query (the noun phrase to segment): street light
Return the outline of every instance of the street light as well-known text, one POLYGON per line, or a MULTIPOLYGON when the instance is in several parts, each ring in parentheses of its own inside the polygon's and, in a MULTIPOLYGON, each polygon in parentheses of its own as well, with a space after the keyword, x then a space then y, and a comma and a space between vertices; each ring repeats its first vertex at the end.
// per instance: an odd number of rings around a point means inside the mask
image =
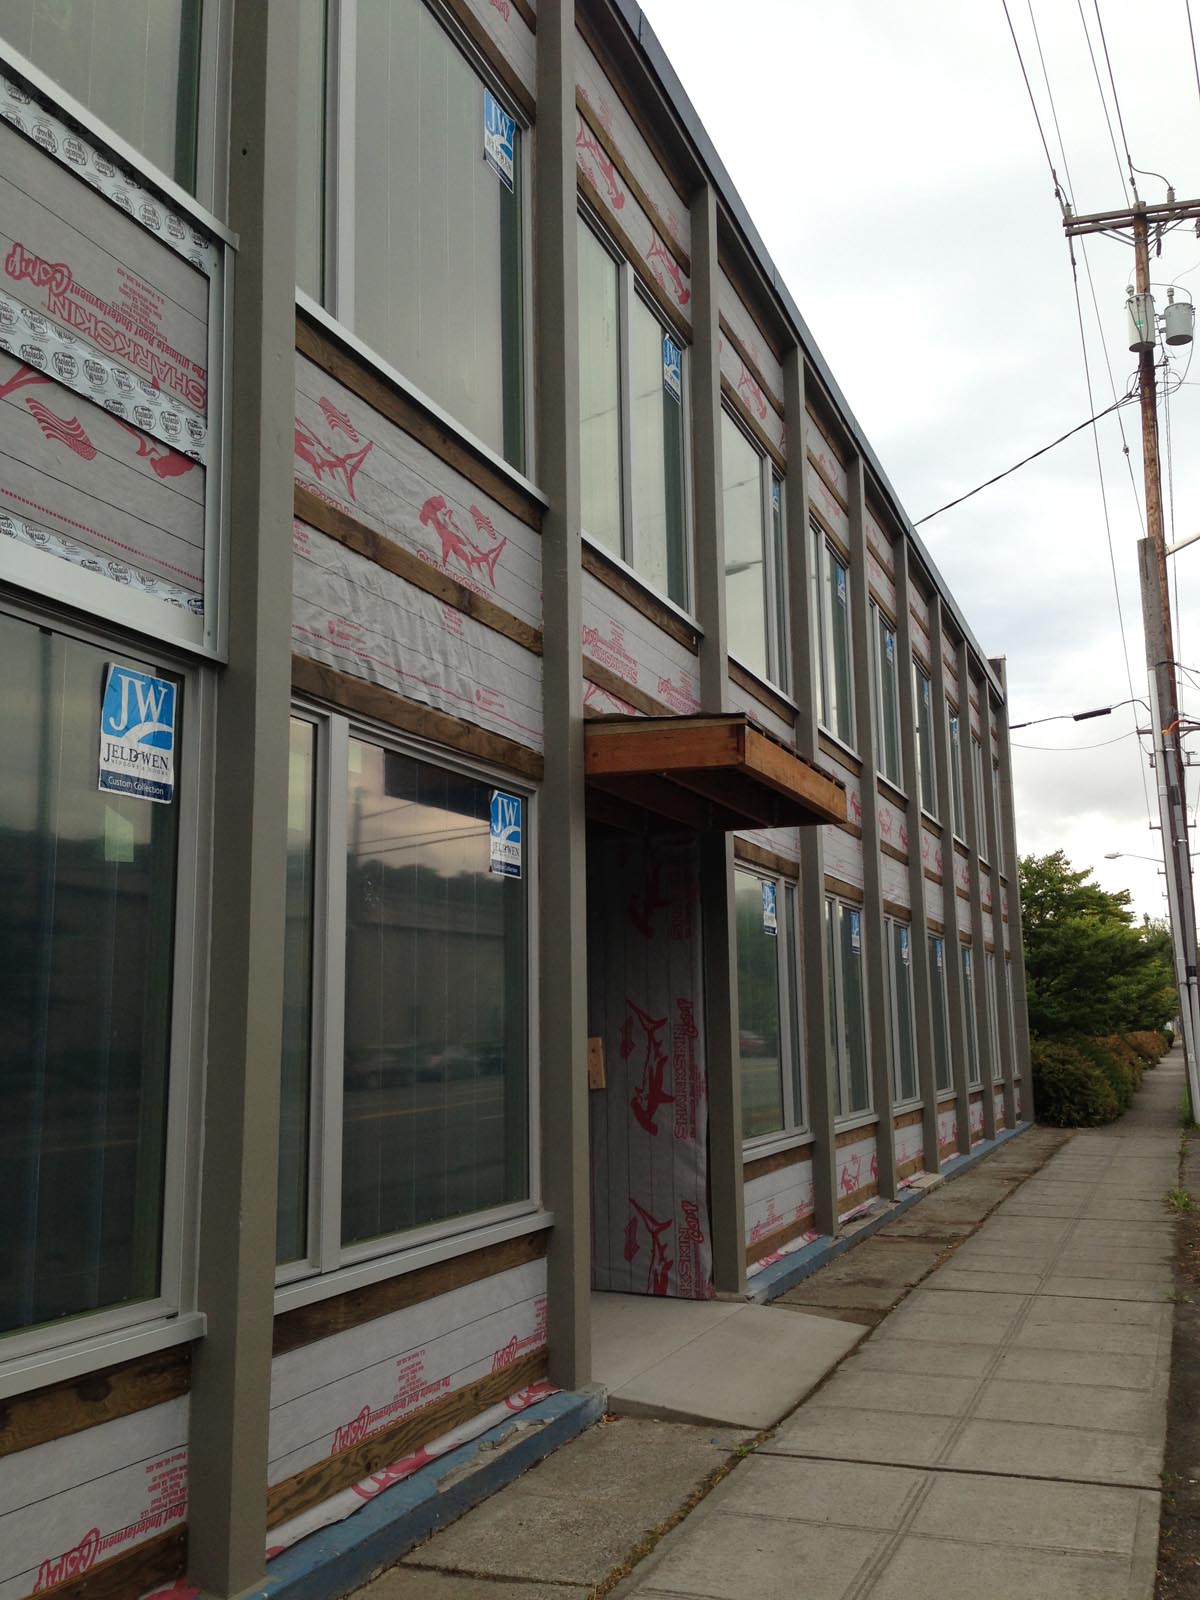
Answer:
MULTIPOLYGON (((1151 862, 1161 867, 1162 861, 1160 857, 1152 857, 1135 853, 1123 852, 1107 852, 1104 856, 1105 860, 1125 859, 1138 859, 1151 862)), ((1193 858, 1200 854, 1199 852, 1189 852, 1189 858, 1193 858)))

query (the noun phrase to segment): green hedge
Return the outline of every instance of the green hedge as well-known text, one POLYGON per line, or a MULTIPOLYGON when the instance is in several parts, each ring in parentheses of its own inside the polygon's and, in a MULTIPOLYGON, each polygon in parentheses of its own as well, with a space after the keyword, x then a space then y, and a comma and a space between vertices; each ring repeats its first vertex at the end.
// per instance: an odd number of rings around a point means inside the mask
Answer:
POLYGON ((1142 1033, 1128 1036, 1114 1035, 1087 1038, 1031 1039, 1034 1098, 1039 1121, 1056 1126, 1096 1126, 1114 1121, 1129 1108, 1146 1066, 1155 1064, 1168 1047, 1162 1034, 1142 1033))

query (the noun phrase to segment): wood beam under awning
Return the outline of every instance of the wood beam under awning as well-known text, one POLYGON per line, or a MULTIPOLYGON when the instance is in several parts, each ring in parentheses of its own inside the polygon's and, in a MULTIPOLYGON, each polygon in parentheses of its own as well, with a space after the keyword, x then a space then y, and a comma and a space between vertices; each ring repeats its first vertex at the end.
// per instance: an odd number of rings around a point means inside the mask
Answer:
POLYGON ((841 781, 810 764, 777 739, 755 726, 744 712, 715 715, 652 717, 611 716, 590 718, 585 725, 585 772, 588 784, 641 809, 687 828, 705 827, 722 831, 833 824, 846 821, 846 794, 841 781))

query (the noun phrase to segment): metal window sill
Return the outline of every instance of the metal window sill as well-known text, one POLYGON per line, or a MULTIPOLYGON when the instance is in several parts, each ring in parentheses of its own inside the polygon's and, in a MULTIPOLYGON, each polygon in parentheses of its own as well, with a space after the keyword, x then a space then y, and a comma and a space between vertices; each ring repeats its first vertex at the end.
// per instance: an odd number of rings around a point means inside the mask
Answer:
POLYGON ((19 1395, 204 1337, 206 1333, 206 1319, 203 1313, 192 1312, 159 1319, 149 1324, 85 1336, 72 1344, 25 1355, 0 1365, 0 1399, 19 1395))

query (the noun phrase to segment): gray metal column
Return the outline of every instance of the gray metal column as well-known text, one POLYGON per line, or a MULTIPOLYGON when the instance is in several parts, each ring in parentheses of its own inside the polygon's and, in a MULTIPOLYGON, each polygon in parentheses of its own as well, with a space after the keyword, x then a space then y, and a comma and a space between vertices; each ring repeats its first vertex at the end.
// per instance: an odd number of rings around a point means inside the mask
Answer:
MULTIPOLYGON (((988 856, 992 869, 992 912, 993 936, 996 947, 995 972, 997 1031, 1000 1047, 999 1069, 1002 1073, 1005 1108, 1005 1126, 1010 1129, 1016 1125, 1014 1070, 1015 1053, 1008 996, 1009 982, 1008 964, 1005 958, 1000 867, 1002 859, 1008 864, 1003 848, 996 788, 993 773, 998 754, 992 734, 991 691, 989 685, 983 684, 982 699, 985 708, 984 747, 986 812, 988 856)), ((1005 710, 1002 700, 997 708, 997 728, 1005 710)))
MULTIPOLYGON (((815 1224, 818 1232, 831 1235, 837 1227, 836 1117, 837 1091, 828 1004, 827 948, 824 927, 824 832, 819 826, 800 829, 801 872, 798 891, 801 928, 800 999, 805 1041, 804 1064, 808 1124, 814 1137, 812 1153, 815 1224)), ((816 582, 813 570, 813 542, 809 531, 807 433, 803 352, 795 344, 787 350, 784 363, 784 402, 790 444, 785 492, 788 599, 793 688, 799 711, 796 730, 798 754, 813 762, 819 761, 817 691, 814 668, 812 611, 816 582)))
POLYGON ((590 1187, 586 1047, 586 863, 582 678, 582 598, 574 40, 574 0, 543 7, 538 20, 535 233, 537 301, 537 477, 550 503, 542 526, 544 777, 539 810, 541 883, 554 889, 542 902, 553 905, 553 915, 542 915, 540 944, 541 1104, 544 1199, 556 1216, 548 1248, 548 1344, 551 1381, 568 1390, 590 1381, 590 1187))
POLYGON ((910 607, 909 550, 907 537, 901 537, 893 547, 896 598, 899 677, 902 775, 907 796, 908 870, 910 901, 910 952, 919 1091, 921 1096, 925 1169, 933 1174, 940 1170, 937 1131, 937 1095, 931 1000, 928 915, 925 905, 916 698, 914 694, 912 624, 910 607))
POLYGON ((291 7, 237 5, 233 19, 228 221, 239 237, 233 307, 231 412, 224 434, 231 461, 228 665, 218 676, 216 720, 211 950, 198 1289, 209 1330, 193 1354, 188 1516, 189 1574, 207 1596, 233 1596, 260 1580, 265 1570, 267 1463, 272 1344, 283 973, 292 556, 296 143, 297 25, 291 7))
MULTIPOLYGON (((972 682, 969 651, 965 640, 960 640, 957 658, 960 693, 960 746, 965 746, 964 776, 964 800, 969 862, 969 890, 973 949, 972 968, 978 1056, 983 1089, 983 1122, 985 1139, 992 1140, 995 1136, 994 1080, 996 1064, 993 1059, 993 1034, 987 1023, 989 1002, 986 978, 986 957, 980 873, 980 859, 986 849, 986 838, 979 838, 978 820, 980 811, 985 809, 976 777, 970 723, 970 697, 972 682)), ((981 684, 981 733, 987 684, 981 684)), ((981 766, 983 744, 981 739, 981 766)))
MULTIPOLYGON (((937 773, 937 797, 942 829, 942 878, 945 966, 951 1058, 956 1097, 957 1136, 960 1154, 970 1152, 969 1097, 964 991, 958 931, 950 748, 948 722, 949 713, 944 653, 945 637, 941 597, 935 593, 930 603, 933 709, 937 773)), ((960 705, 960 747, 961 751, 961 709, 960 705)))
MULTIPOLYGON (((701 890, 703 925, 706 1040, 709 1105, 709 1174, 714 1280, 718 1294, 744 1295, 746 1280, 736 937, 732 835, 708 833, 701 836, 701 890)), ((715 190, 707 183, 694 195, 691 206, 691 241, 693 341, 689 366, 692 406, 693 490, 697 616, 703 630, 699 659, 701 709, 714 713, 729 709, 725 579, 718 283, 718 225, 715 190)))
POLYGON ((857 455, 849 465, 850 576, 850 617, 857 746, 862 763, 861 795, 864 890, 863 922, 867 1009, 866 1034, 873 1093, 873 1107, 879 1119, 876 1133, 879 1193, 890 1198, 897 1194, 892 1085, 889 1058, 890 1022, 883 922, 881 865, 879 845, 873 690, 869 644, 870 619, 868 553, 865 531, 865 482, 862 458, 857 455))
POLYGON ((1015 803, 1008 715, 1006 663, 1003 659, 992 659, 991 664, 1004 689, 1004 699, 998 714, 1000 781, 999 809, 1008 874, 1009 933, 1012 967, 1013 1013, 1015 1024, 1013 1072, 1021 1081, 1021 1119, 1032 1122, 1035 1116, 1030 1055, 1030 1035, 1028 1018, 1019 863, 1015 818, 1015 803))

